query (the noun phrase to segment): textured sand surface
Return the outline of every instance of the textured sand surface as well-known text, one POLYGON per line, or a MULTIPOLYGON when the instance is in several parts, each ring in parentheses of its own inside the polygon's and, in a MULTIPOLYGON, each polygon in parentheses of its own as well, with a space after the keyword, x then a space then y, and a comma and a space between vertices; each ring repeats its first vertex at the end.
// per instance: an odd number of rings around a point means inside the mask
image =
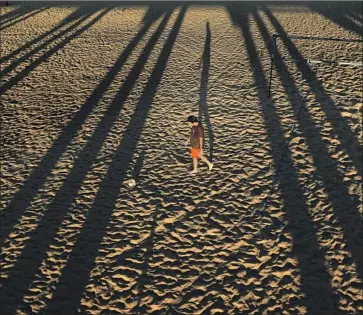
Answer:
POLYGON ((296 61, 302 58, 362 63, 362 43, 350 42, 297 40, 278 38, 272 85, 272 98, 268 97, 272 33, 355 39, 362 39, 362 2, 312 2, 278 5, 257 3, 158 3, 95 3, 61 4, 32 2, 1 7, 1 205, 0 314, 327 314, 363 314, 362 151, 362 67, 328 64, 306 64, 296 61), (200 117, 205 129, 205 152, 216 164, 210 173, 202 163, 197 177, 186 174, 191 159, 183 143, 190 133, 185 120, 190 113, 200 117), (128 189, 124 181, 133 177, 137 182, 136 188, 128 189))

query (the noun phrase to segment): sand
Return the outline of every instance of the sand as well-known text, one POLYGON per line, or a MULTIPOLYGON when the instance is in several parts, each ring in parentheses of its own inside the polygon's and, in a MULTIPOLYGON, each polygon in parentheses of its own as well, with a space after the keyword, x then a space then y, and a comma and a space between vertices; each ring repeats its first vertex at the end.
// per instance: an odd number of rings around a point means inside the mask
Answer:
POLYGON ((1 7, 1 214, 1 291, 0 296, 1 314, 363 314, 362 151, 362 67, 298 62, 303 59, 362 63, 362 42, 314 41, 279 38, 271 85, 271 99, 268 95, 272 34, 362 39, 362 2, 315 2, 274 4, 252 3, 63 3, 12 3, 1 7), (214 169, 209 173, 206 165, 200 164, 200 175, 193 176, 186 174, 190 163, 187 146, 183 145, 189 134, 186 118, 190 113, 200 117, 205 129, 205 154, 214 161, 214 169), (137 185, 131 189, 124 184, 128 178, 136 178, 137 185))

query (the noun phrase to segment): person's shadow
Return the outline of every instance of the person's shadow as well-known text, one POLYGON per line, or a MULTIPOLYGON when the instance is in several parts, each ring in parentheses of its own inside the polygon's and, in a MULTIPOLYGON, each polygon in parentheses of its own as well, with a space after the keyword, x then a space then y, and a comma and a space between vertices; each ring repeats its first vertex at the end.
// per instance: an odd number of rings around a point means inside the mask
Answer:
POLYGON ((203 55, 201 61, 203 64, 202 72, 200 89, 199 112, 199 121, 202 121, 203 115, 207 127, 208 137, 209 137, 210 145, 209 160, 212 161, 213 159, 214 137, 212 126, 210 121, 210 117, 207 104, 207 95, 208 79, 210 63, 211 47, 210 48, 211 42, 211 33, 210 29, 209 22, 207 22, 206 27, 206 37, 203 55))

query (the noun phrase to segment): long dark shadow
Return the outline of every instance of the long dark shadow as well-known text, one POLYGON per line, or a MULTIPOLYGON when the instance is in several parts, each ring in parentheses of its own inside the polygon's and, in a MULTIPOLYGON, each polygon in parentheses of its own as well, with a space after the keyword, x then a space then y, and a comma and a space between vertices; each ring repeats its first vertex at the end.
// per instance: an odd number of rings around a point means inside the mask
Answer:
MULTIPOLYGON (((0 88, 0 95, 4 93, 15 85, 25 77, 29 75, 33 70, 59 50, 61 49, 69 43, 75 38, 87 30, 109 12, 112 8, 109 8, 102 11, 94 18, 86 24, 64 39, 58 44, 52 47, 40 57, 24 69, 18 73, 13 77, 4 83, 0 88)), ((69 32, 74 28, 86 21, 89 17, 93 15, 93 12, 89 12, 75 23, 55 36, 51 39, 47 41, 32 51, 20 58, 15 62, 11 65, 3 70, 0 75, 3 76, 12 70, 29 57, 42 49, 51 42, 60 37, 67 34, 69 32)))
MULTIPOLYGON (((355 166, 358 173, 362 178, 362 171, 363 165, 362 158, 362 147, 352 131, 346 119, 344 119, 334 102, 325 90, 323 85, 320 82, 308 64, 301 62, 304 58, 292 41, 288 38, 283 37, 282 40, 291 55, 297 58, 296 59, 295 63, 303 78, 309 85, 316 99, 321 106, 327 118, 332 125, 334 130, 355 166)), ((265 12, 273 25, 280 35, 288 35, 273 15, 269 9, 265 8, 265 12)))
POLYGON ((268 83, 260 60, 256 57, 259 53, 255 45, 248 20, 249 16, 245 11, 240 15, 237 13, 235 8, 227 6, 228 10, 233 22, 241 28, 243 35, 251 69, 254 77, 255 85, 259 87, 257 91, 260 101, 260 109, 263 115, 264 123, 268 134, 275 171, 275 175, 283 202, 286 218, 288 222, 287 229, 293 237, 292 242, 292 253, 297 259, 301 277, 301 290, 303 294, 302 303, 306 306, 308 314, 323 314, 326 309, 331 314, 335 314, 338 309, 337 304, 334 300, 331 284, 331 277, 327 271, 324 262, 324 254, 321 250, 317 239, 315 229, 310 217, 306 199, 300 186, 298 179, 298 175, 293 164, 287 141, 274 105, 268 97, 268 83), (315 285, 319 282, 319 288, 315 285))
MULTIPOLYGON (((57 309, 76 310, 89 277, 91 271, 95 263, 95 259, 98 255, 99 247, 111 217, 115 204, 120 192, 120 188, 127 172, 127 169, 132 162, 132 158, 138 142, 154 97, 170 56, 180 28, 186 12, 186 6, 183 6, 159 56, 153 71, 150 76, 146 86, 135 109, 134 113, 115 153, 111 164, 104 179, 101 184, 91 209, 80 233, 67 264, 63 271, 57 288, 49 305, 47 314, 53 314, 57 309), (84 247, 88 248, 87 255, 84 257, 84 247), (66 296, 68 300, 64 300, 66 296)), ((120 107, 124 98, 113 103, 113 106, 120 107)), ((161 28, 165 28, 165 23, 170 16, 170 11, 163 22, 161 28)), ((146 264, 150 257, 146 259, 146 264)))
MULTIPOLYGON (((347 249, 351 252, 357 268, 357 272, 362 280, 363 270, 362 258, 363 252, 363 223, 362 218, 359 212, 359 199, 354 200, 349 193, 349 189, 344 183, 344 178, 337 168, 337 164, 331 157, 318 128, 314 123, 304 102, 300 101, 300 105, 295 103, 293 94, 299 95, 299 90, 296 85, 294 79, 289 74, 279 55, 277 55, 276 62, 276 68, 280 75, 281 80, 299 125, 299 129, 305 136, 306 142, 312 156, 318 172, 320 174, 330 201, 344 233, 344 238, 347 245, 347 249)), ((282 27, 277 20, 269 10, 265 8, 265 12, 274 26, 281 34, 285 33, 282 27)), ((298 51, 291 41, 287 39, 285 43, 288 49, 290 45, 295 53, 298 51)), ((322 106, 325 111, 334 110, 333 106, 322 106)), ((268 34, 265 29, 265 41, 267 41, 268 34)), ((360 150, 357 146, 357 155, 361 156, 360 150)), ((356 161, 354 162, 362 164, 362 160, 356 161)), ((302 72, 307 70, 300 68, 302 72)))
MULTIPOLYGON (((29 13, 30 10, 33 10, 28 7, 25 6, 21 6, 5 14, 2 14, 0 17, 0 24, 8 23, 13 20, 20 17, 25 14, 29 13)), ((0 10, 2 10, 2 6, 0 6, 0 10)))
POLYGON ((3 6, 2 4, 0 7, 0 25, 18 17, 21 13, 20 14, 21 8, 14 9, 5 14, 2 14, 3 6))
POLYGON ((14 62, 10 65, 3 69, 0 73, 0 75, 4 76, 13 70, 19 65, 43 49, 45 49, 47 45, 49 45, 59 38, 66 35, 90 17, 94 12, 87 12, 84 16, 80 18, 77 22, 72 25, 69 26, 58 34, 47 40, 43 43, 37 47, 28 52, 24 55, 19 58, 14 62))
MULTIPOLYGON (((147 314, 147 307, 145 304, 141 306, 141 301, 143 297, 151 296, 149 292, 145 292, 146 285, 150 284, 152 280, 148 277, 147 273, 149 269, 153 254, 154 250, 154 245, 155 229, 157 226, 157 220, 156 216, 159 211, 160 210, 156 207, 155 211, 152 216, 151 228, 150 235, 147 239, 144 245, 146 252, 142 254, 144 259, 143 263, 138 266, 142 271, 142 272, 138 278, 137 283, 138 292, 137 303, 134 309, 132 310, 133 314, 138 314, 142 315, 147 314)), ((123 262, 119 261, 121 264, 122 262, 124 266, 128 264, 127 260, 123 262)))
MULTIPOLYGON (((150 28, 151 24, 145 24, 136 35, 133 40, 129 43, 123 52, 107 74, 68 124, 64 129, 43 158, 38 166, 25 181, 23 185, 15 195, 10 203, 2 212, 0 216, 1 225, 0 226, 1 230, 0 239, 0 247, 3 244, 5 239, 17 223, 19 218, 22 214, 29 206, 41 187, 42 187, 50 173, 58 161, 60 157, 67 149, 69 145, 75 137, 85 121, 94 108, 102 98, 104 93, 109 87, 127 60, 129 56, 150 28)), ((153 12, 160 17, 162 11, 153 12)))
POLYGON ((1 23, 0 30, 1 31, 5 30, 5 29, 17 24, 23 21, 28 19, 33 16, 42 12, 48 9, 48 7, 43 7, 45 8, 41 8, 31 13, 16 20, 6 24, 7 25, 2 25, 1 23))
POLYGON ((344 15, 342 12, 345 8, 343 7, 350 4, 356 11, 361 12, 362 10, 362 2, 358 1, 354 3, 350 2, 351 3, 337 2, 335 3, 331 2, 324 3, 326 2, 311 1, 313 2, 307 2, 306 5, 314 12, 316 12, 329 19, 333 22, 344 28, 349 31, 354 32, 356 35, 361 36, 363 31, 362 25, 355 23, 344 15))
MULTIPOLYGON (((156 42, 161 35, 169 19, 171 13, 169 12, 165 17, 149 41, 132 69, 129 73, 123 85, 110 105, 86 146, 79 155, 69 175, 63 184, 61 188, 49 206, 46 213, 39 223, 36 229, 30 233, 30 240, 26 243, 23 251, 18 260, 17 264, 11 271, 3 287, 3 292, 14 291, 10 300, 3 295, 0 298, 0 303, 7 304, 11 312, 19 305, 22 297, 25 293, 30 283, 34 280, 35 274, 42 260, 45 256, 49 245, 53 240, 59 227, 74 201, 85 178, 102 146, 104 141, 118 116, 121 109, 124 103, 141 72, 156 42), (32 261, 29 262, 29 253, 33 253, 32 261), (46 233, 40 233, 37 231, 46 231, 46 233)), ((69 299, 72 306, 70 311, 62 307, 52 311, 54 315, 61 308, 66 313, 72 313, 76 307, 83 289, 82 285, 88 280, 84 271, 79 273, 82 277, 78 278, 79 281, 72 282, 72 286, 67 288, 65 296, 65 303, 69 299), (69 294, 70 291, 76 291, 72 294, 69 294)), ((91 241, 86 247, 96 256, 98 249, 98 245, 91 241)), ((102 206, 89 213, 91 218, 101 210, 103 211, 102 206)), ((89 266, 91 262, 84 261, 84 262, 79 261, 81 267, 89 266)), ((85 247, 79 249, 76 242, 75 249, 75 253, 84 250, 85 247)), ((91 220, 92 224, 101 222, 102 218, 96 218, 96 221, 91 220)), ((92 230, 90 234, 99 235, 99 233, 92 230)), ((100 230, 107 228, 101 224, 100 230)), ((59 292, 62 292, 62 285, 60 285, 59 292)), ((85 228, 90 219, 85 222, 85 228)), ((70 276, 74 280, 76 275, 70 276)), ((88 256, 86 260, 91 259, 88 256)), ((120 163, 119 159, 116 163, 120 163)))
MULTIPOLYGON (((152 3, 152 7, 146 12, 142 19, 142 23, 145 24, 149 24, 154 23, 158 16, 157 12, 164 12, 173 10, 176 8, 178 4, 174 2, 170 2, 164 1, 166 2, 158 1, 154 2, 154 0, 152 3)), ((135 2, 129 2, 130 5, 135 5, 135 2)), ((144 4, 145 4, 149 3, 148 2, 147 0, 144 4)), ((122 3, 127 4, 127 1, 122 3)))
POLYGON ((32 40, 5 56, 0 58, 0 63, 3 63, 9 60, 16 55, 21 52, 22 52, 38 42, 39 42, 48 36, 65 26, 83 16, 87 14, 86 10, 85 12, 85 7, 82 6, 75 11, 70 14, 65 18, 57 25, 48 31, 32 40))
POLYGON ((207 102, 207 94, 209 74, 210 63, 211 47, 210 49, 211 43, 211 34, 209 22, 207 22, 206 27, 206 37, 204 51, 202 58, 203 60, 203 66, 201 80, 200 90, 199 111, 199 120, 202 121, 202 117, 204 116, 206 122, 207 128, 210 144, 210 159, 213 160, 214 137, 213 130, 210 119, 207 102))

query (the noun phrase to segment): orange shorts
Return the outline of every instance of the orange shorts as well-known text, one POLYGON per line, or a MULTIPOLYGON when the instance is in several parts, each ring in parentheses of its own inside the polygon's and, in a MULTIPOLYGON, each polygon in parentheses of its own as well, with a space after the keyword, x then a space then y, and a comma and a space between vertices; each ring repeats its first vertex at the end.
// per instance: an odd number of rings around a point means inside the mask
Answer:
POLYGON ((198 148, 191 148, 191 157, 194 158, 198 158, 200 153, 200 149, 198 148))

